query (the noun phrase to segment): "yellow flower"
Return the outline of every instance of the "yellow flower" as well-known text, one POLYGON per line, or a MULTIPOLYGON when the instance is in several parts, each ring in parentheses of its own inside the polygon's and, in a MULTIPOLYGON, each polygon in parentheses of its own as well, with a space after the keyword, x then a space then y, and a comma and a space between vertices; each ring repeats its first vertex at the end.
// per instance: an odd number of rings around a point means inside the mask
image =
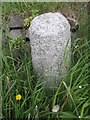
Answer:
POLYGON ((20 101, 22 97, 19 93, 17 96, 16 94, 16 98, 17 102, 19 99, 20 101))

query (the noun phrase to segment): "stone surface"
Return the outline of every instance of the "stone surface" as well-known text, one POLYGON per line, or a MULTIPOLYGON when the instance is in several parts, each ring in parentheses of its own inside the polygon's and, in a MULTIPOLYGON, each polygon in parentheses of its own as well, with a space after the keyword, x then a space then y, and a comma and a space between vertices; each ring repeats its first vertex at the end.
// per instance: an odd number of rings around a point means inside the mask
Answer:
POLYGON ((74 41, 76 37, 76 32, 71 32, 71 43, 73 44, 74 41))
POLYGON ((13 15, 15 16, 12 16, 11 15, 10 20, 8 25, 10 29, 16 29, 14 28, 18 29, 16 28, 22 28, 23 26, 23 21, 22 17, 18 15, 13 15))
POLYGON ((4 47, 6 43, 6 36, 5 31, 2 30, 2 47, 4 47))
MULTIPOLYGON (((26 38, 30 39, 29 38, 29 30, 27 28, 26 32, 26 36, 25 34, 26 38)), ((30 41, 30 40, 29 39, 29 41, 30 41)))
POLYGON ((22 33, 20 29, 12 29, 10 32, 10 38, 15 39, 18 37, 21 37, 22 35, 22 33))
POLYGON ((70 60, 70 49, 71 43, 70 38, 71 40, 70 26, 67 20, 62 14, 58 13, 47 13, 43 14, 34 18, 29 28, 29 35, 31 47, 31 51, 32 59, 33 68, 37 76, 38 77, 42 75, 44 75, 44 79, 46 83, 47 87, 51 88, 54 87, 54 88, 57 87, 62 79, 66 74, 69 66, 70 60), (66 63, 64 64, 65 61, 64 56, 65 48, 68 41, 67 49, 66 50, 66 54, 67 58, 66 59, 66 63))

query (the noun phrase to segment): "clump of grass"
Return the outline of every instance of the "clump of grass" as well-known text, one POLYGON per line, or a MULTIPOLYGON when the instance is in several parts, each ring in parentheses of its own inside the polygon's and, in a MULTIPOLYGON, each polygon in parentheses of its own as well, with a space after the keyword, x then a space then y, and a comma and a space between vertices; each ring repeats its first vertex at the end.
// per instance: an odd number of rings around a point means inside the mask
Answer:
MULTIPOLYGON (((65 78, 60 84, 58 88, 54 91, 52 95, 48 96, 45 91, 44 86, 43 77, 36 80, 35 74, 34 74, 32 66, 32 60, 31 56, 29 52, 26 48, 27 48, 26 43, 20 38, 13 40, 8 37, 7 36, 7 40, 8 52, 6 48, 2 48, 2 58, 3 66, 2 73, 3 71, 2 78, 2 87, 3 91, 2 96, 3 97, 2 104, 2 110, 3 118, 7 118, 11 119, 16 118, 22 118, 31 119, 29 118, 38 119, 45 119, 43 118, 49 119, 53 118, 55 119, 72 118, 70 119, 79 118, 86 118, 90 119, 89 107, 90 105, 90 96, 89 94, 90 90, 89 85, 90 85, 89 81, 90 75, 89 71, 90 67, 89 59, 90 57, 90 49, 89 44, 90 46, 90 40, 87 39, 87 34, 86 36, 80 33, 83 33, 83 25, 81 30, 81 28, 78 30, 80 30, 78 36, 72 45, 72 55, 71 53, 72 61, 72 65, 65 78), (59 110, 56 110, 56 109, 58 105, 59 110), (55 109, 56 112, 53 112, 54 107, 55 109), (18 55, 14 54, 18 52, 18 55), (18 99, 15 98, 18 96, 18 99)), ((11 9, 16 11, 20 9, 20 6, 22 6, 23 10, 28 6, 30 9, 30 7, 34 9, 33 6, 39 7, 39 11, 44 11, 44 8, 42 7, 43 3, 39 4, 33 3, 29 4, 25 3, 21 4, 20 3, 6 3, 6 9, 4 9, 4 14, 7 13, 7 4, 11 7, 10 5, 13 4, 15 8, 11 9)), ((43 5, 50 9, 51 11, 53 10, 49 7, 51 3, 46 3, 43 5)), ((86 27, 84 26, 85 30, 84 28, 85 34, 87 30, 87 25, 86 27)), ((57 8, 58 4, 56 4, 55 9, 57 8)), ((85 24, 87 24, 88 25, 89 24, 85 22, 85 24)))

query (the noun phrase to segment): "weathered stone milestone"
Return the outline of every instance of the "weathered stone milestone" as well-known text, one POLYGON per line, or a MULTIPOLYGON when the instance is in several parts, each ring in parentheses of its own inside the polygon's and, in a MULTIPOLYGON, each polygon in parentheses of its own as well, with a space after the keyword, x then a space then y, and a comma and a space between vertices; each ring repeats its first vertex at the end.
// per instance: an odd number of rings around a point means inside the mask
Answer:
POLYGON ((44 76, 46 83, 47 87, 51 88, 53 87, 57 87, 62 79, 63 76, 65 76, 68 70, 70 61, 70 49, 71 43, 70 38, 71 34, 70 31, 70 27, 69 23, 65 17, 62 14, 58 13, 47 13, 43 14, 34 18, 29 28, 29 35, 31 47, 31 51, 32 59, 33 68, 37 76, 38 77, 42 75, 44 75, 44 76), (65 59, 64 56, 66 56, 67 57, 65 59), (67 43, 67 47, 66 45, 67 43), (66 48, 66 52, 65 51, 66 48), (66 53, 66 55, 64 54, 66 53))

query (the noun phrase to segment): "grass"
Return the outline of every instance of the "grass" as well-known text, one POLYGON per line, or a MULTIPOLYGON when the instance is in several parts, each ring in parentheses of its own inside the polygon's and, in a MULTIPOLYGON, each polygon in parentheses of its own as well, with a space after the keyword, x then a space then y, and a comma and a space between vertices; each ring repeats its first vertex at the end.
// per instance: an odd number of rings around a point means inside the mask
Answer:
MULTIPOLYGON (((2 97, 2 112, 3 118, 7 118, 11 119, 16 118, 23 118, 30 119, 28 118, 37 119, 45 119, 43 118, 50 119, 52 118, 57 119, 62 119, 67 118, 67 119, 71 118, 72 120, 75 118, 86 118, 90 119, 90 86, 89 88, 90 82, 89 83, 90 75, 90 64, 89 60, 90 56, 90 41, 88 38, 88 20, 86 16, 84 20, 83 15, 87 16, 87 12, 85 8, 83 8, 83 4, 78 4, 64 3, 31 3, 29 4, 25 2, 26 3, 21 3, 17 2, 19 3, 3 3, 2 10, 3 10, 2 14, 3 18, 9 19, 10 14, 13 14, 19 12, 24 16, 28 12, 33 15, 39 14, 50 11, 55 11, 61 9, 68 8, 69 6, 78 9, 77 15, 79 19, 80 27, 77 34, 77 37, 72 46, 72 65, 65 78, 60 84, 58 88, 55 90, 53 90, 52 95, 46 94, 44 87, 45 82, 41 82, 43 79, 43 77, 39 78, 36 82, 36 78, 34 72, 33 72, 31 56, 27 49, 25 48, 27 47, 25 41, 20 38, 16 39, 13 43, 11 39, 10 39, 8 35, 7 36, 7 42, 6 47, 2 47, 2 61, 3 65, 2 74, 2 90, 3 88, 2 97), (53 112, 52 111, 53 106, 58 104, 60 107, 59 111, 55 113, 53 112), (17 101, 16 97, 19 93, 22 97, 21 99, 17 101), (18 56, 15 55, 15 51, 19 52, 18 56), (15 44, 18 40, 19 46, 15 44), (35 12, 38 10, 38 13, 35 12), (76 49, 76 45, 78 45, 77 47, 76 49)), ((7 25, 6 21, 3 25, 7 25)))

